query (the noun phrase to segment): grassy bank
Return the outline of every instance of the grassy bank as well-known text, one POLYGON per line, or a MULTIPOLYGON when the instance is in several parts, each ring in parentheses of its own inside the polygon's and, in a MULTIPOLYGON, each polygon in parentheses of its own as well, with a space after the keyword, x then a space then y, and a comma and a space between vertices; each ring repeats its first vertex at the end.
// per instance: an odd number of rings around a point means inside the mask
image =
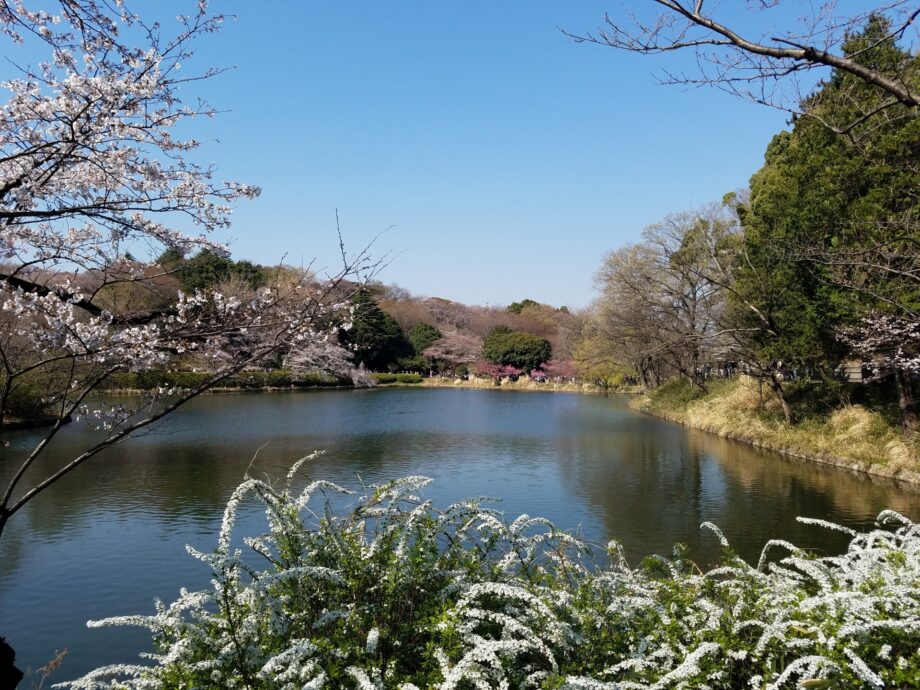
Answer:
POLYGON ((636 399, 631 403, 635 409, 703 430, 787 454, 870 473, 920 483, 920 442, 907 440, 893 421, 881 412, 856 404, 839 406, 813 412, 791 427, 784 422, 779 402, 768 390, 759 391, 756 381, 747 376, 730 380, 710 382, 708 395, 684 380, 672 380, 648 395, 636 399))

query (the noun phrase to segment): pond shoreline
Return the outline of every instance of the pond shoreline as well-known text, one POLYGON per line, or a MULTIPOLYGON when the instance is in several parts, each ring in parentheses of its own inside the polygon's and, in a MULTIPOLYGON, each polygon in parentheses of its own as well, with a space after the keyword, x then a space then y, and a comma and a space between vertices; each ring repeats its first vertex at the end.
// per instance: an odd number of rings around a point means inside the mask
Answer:
POLYGON ((490 380, 481 379, 473 380, 454 380, 431 378, 423 380, 419 387, 432 388, 462 389, 528 392, 557 392, 580 393, 602 393, 602 390, 592 386, 588 388, 578 384, 566 383, 562 384, 556 383, 546 383, 511 381, 496 383, 490 380))
POLYGON ((501 390, 527 392, 560 392, 590 394, 634 395, 634 391, 605 389, 594 384, 543 382, 537 382, 532 380, 520 381, 514 381, 506 380, 502 383, 496 383, 488 379, 463 380, 459 379, 444 379, 437 377, 423 379, 422 384, 408 384, 403 387, 419 386, 426 388, 444 388, 486 390, 501 390))
MULTIPOLYGON (((640 395, 638 391, 627 389, 605 389, 594 384, 565 383, 525 381, 509 381, 502 383, 495 383, 486 379, 467 380, 433 377, 423 379, 416 383, 395 382, 389 383, 377 383, 370 388, 437 388, 532 392, 559 392, 593 394, 626 395, 640 395)), ((207 389, 201 395, 220 394, 292 392, 297 391, 367 389, 367 388, 345 385, 297 386, 265 386, 261 387, 221 386, 207 389)), ((119 395, 142 395, 150 392, 150 389, 138 388, 113 388, 102 389, 98 392, 119 395)))
MULTIPOLYGON (((525 381, 506 381, 495 383, 488 379, 450 379, 431 377, 416 383, 378 383, 372 388, 430 388, 549 393, 557 392, 596 395, 621 395, 635 397, 628 407, 635 411, 692 429, 804 461, 829 466, 867 476, 881 478, 920 488, 920 472, 901 468, 893 469, 877 462, 866 465, 857 460, 832 455, 811 453, 791 446, 773 443, 747 435, 740 431, 694 423, 679 414, 673 414, 650 405, 643 393, 634 389, 624 390, 613 390, 590 384, 525 381)), ((318 386, 268 386, 253 388, 231 386, 208 389, 201 395, 220 395, 262 393, 288 393, 302 391, 359 389, 350 385, 322 385, 318 386)), ((46 420, 31 422, 5 423, 2 428, 7 431, 48 426, 46 420)), ((110 388, 100 392, 117 395, 138 396, 151 391, 139 388, 110 388)))
POLYGON ((630 406, 634 411, 671 422, 692 429, 734 441, 808 462, 829 466, 866 476, 866 478, 878 477, 910 486, 912 490, 920 489, 920 472, 903 469, 893 469, 879 463, 874 463, 866 467, 856 460, 829 455, 816 454, 754 438, 741 432, 714 428, 704 424, 695 424, 677 415, 671 414, 642 404, 643 400, 639 398, 630 406))

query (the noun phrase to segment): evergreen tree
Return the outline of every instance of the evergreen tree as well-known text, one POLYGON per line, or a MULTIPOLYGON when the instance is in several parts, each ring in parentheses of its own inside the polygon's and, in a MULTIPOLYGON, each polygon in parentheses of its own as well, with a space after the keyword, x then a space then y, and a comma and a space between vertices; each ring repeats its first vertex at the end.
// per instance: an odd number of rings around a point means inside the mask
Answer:
MULTIPOLYGON (((764 360, 784 361, 830 372, 847 350, 840 334, 881 313, 916 321, 920 310, 920 284, 917 272, 917 225, 915 219, 920 193, 920 111, 903 105, 872 115, 875 102, 884 98, 871 85, 849 73, 837 71, 805 103, 809 115, 795 120, 791 130, 775 136, 767 151, 764 165, 751 179, 750 206, 743 211, 744 251, 738 266, 741 322, 759 326, 753 339, 764 360), (842 137, 836 123, 854 123, 842 137)), ((847 37, 844 54, 869 68, 920 83, 920 60, 897 46, 883 17, 872 17, 863 32, 847 37)), ((911 380, 894 372, 902 399, 911 397, 911 380)), ((901 407, 910 416, 912 402, 901 407)))
POLYGON ((410 354, 411 346, 405 337, 398 323, 389 315, 381 309, 368 289, 361 287, 352 298, 352 324, 350 329, 341 331, 338 338, 342 344, 354 352, 354 360, 356 364, 362 364, 368 369, 378 371, 395 367, 399 359, 410 354))
POLYGON ((443 336, 440 330, 429 324, 424 322, 418 322, 409 332, 408 339, 416 355, 421 355, 422 352, 443 336))
POLYGON ((550 343, 546 340, 530 334, 512 330, 504 326, 496 326, 485 338, 482 351, 485 358, 491 363, 514 367, 527 371, 537 368, 552 357, 552 348, 550 343))

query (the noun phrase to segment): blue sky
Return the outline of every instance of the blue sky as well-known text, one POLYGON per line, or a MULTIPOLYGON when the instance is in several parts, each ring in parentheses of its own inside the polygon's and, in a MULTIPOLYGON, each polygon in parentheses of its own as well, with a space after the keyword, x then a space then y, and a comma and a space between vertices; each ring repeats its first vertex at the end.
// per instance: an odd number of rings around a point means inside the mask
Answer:
POLYGON ((615 2, 473 1, 465 2, 227 2, 213 5, 237 15, 224 31, 204 42, 195 62, 237 67, 232 71, 194 88, 226 112, 195 134, 209 140, 201 153, 226 177, 262 185, 264 194, 234 211, 233 256, 270 264, 283 258, 337 270, 336 208, 348 248, 357 251, 387 227, 372 251, 392 256, 378 278, 418 293, 480 304, 504 304, 527 297, 555 305, 586 306, 593 297, 592 276, 606 251, 637 239, 643 227, 669 213, 701 205, 747 184, 772 136, 786 125, 784 113, 738 101, 714 89, 685 89, 658 85, 655 74, 688 64, 693 55, 666 58, 635 56, 596 46, 575 44, 558 30, 592 31, 615 2))

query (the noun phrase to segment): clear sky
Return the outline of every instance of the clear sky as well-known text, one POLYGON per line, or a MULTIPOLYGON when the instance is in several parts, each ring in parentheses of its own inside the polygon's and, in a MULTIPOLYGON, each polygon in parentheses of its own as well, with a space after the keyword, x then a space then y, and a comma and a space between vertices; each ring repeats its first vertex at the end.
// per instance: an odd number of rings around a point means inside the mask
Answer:
POLYGON ((592 276, 606 251, 636 240, 644 227, 670 212, 691 209, 744 185, 760 165, 767 142, 787 123, 784 113, 739 101, 714 89, 685 89, 658 85, 656 77, 665 66, 691 68, 692 55, 668 58, 635 56, 596 46, 575 44, 559 31, 585 32, 596 28, 618 3, 520 0, 454 2, 226 2, 213 5, 237 15, 224 31, 203 43, 196 62, 237 68, 194 89, 226 112, 195 134, 210 140, 202 152, 227 177, 263 186, 261 199, 241 204, 234 215, 232 254, 264 263, 317 261, 316 266, 337 270, 336 208, 348 248, 357 251, 385 228, 373 251, 392 257, 378 278, 418 293, 471 303, 500 305, 525 298, 578 309, 593 298, 592 276))

